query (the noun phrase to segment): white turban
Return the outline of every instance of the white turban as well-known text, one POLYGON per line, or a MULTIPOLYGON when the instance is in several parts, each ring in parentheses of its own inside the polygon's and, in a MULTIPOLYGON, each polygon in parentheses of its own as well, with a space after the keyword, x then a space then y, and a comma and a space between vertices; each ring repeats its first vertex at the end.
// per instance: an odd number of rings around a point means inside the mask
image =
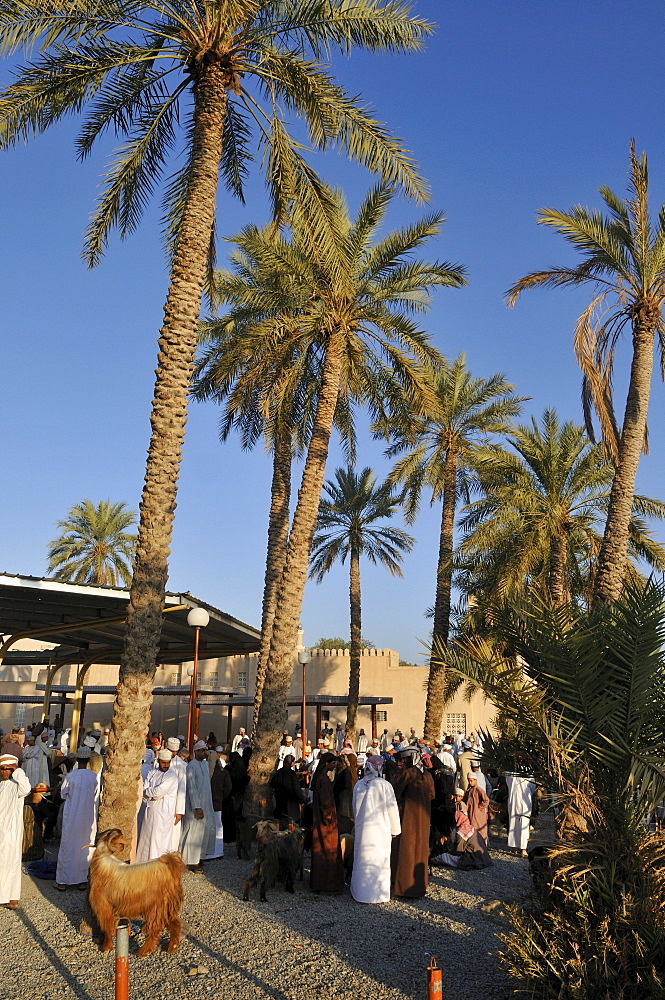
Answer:
POLYGON ((2 754, 0 757, 0 765, 18 765, 19 761, 17 757, 13 755, 9 754, 2 754))
POLYGON ((83 744, 85 747, 94 748, 96 745, 97 741, 94 736, 88 736, 84 738, 83 744))
POLYGON ((194 751, 201 750, 207 750, 208 748, 206 742, 202 740, 200 740, 194 744, 193 749, 194 751))
POLYGON ((92 752, 90 746, 82 746, 77 749, 76 754, 77 758, 85 759, 90 757, 92 752))
POLYGON ((163 749, 158 752, 157 757, 158 760, 166 760, 170 761, 172 758, 172 752, 168 749, 163 749))
POLYGON ((166 740, 166 745, 169 750, 175 753, 179 752, 180 746, 180 741, 177 737, 172 737, 166 740))

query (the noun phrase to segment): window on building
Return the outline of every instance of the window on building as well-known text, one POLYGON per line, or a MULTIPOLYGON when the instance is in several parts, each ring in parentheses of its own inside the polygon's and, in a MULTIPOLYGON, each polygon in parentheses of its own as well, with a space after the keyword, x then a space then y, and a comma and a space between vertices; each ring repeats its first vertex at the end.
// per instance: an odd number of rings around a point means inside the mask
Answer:
POLYGON ((179 679, 179 672, 175 672, 171 674, 171 685, 174 686, 178 686, 180 682, 179 679))
POLYGON ((388 721, 388 716, 386 710, 377 710, 376 714, 376 718, 377 722, 384 722, 384 723, 388 721))
POLYGON ((20 727, 25 725, 26 709, 26 704, 22 703, 16 705, 15 725, 20 727))
POLYGON ((454 735, 459 732, 466 734, 466 713, 457 713, 455 714, 446 714, 446 734, 450 735, 454 735))
POLYGON ((240 690, 247 691, 248 677, 247 671, 238 671, 237 681, 237 685, 240 690))
POLYGON ((219 682, 217 672, 213 672, 208 675, 207 683, 210 688, 217 689, 219 682))
POLYGON ((330 719, 330 711, 328 710, 322 710, 321 714, 322 720, 323 721, 328 722, 330 719))

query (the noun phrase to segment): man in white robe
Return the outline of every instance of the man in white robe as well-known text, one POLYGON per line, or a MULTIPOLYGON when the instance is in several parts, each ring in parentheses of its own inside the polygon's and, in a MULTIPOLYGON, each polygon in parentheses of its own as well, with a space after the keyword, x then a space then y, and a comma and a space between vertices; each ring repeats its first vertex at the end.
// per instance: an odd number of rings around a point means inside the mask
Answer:
POLYGON ((89 863, 92 856, 97 828, 97 814, 99 791, 98 775, 86 767, 92 751, 87 747, 79 747, 77 754, 78 767, 70 772, 64 779, 60 788, 60 794, 63 800, 62 827, 61 841, 58 853, 55 887, 62 892, 69 886, 85 889, 87 884, 89 863))
POLYGON ((148 861, 172 851, 173 834, 178 793, 178 778, 176 772, 171 770, 172 755, 169 749, 157 751, 157 767, 150 770, 143 784, 143 800, 145 804, 145 812, 137 847, 136 862, 148 861))
POLYGON ((180 852, 185 863, 194 871, 202 871, 201 861, 208 854, 213 853, 215 841, 215 822, 209 770, 207 762, 208 749, 206 743, 200 739, 194 746, 194 758, 187 765, 186 804, 180 843, 180 852))
POLYGON ((27 737, 23 755, 22 768, 33 789, 39 782, 50 786, 50 778, 48 764, 50 753, 46 744, 47 734, 44 730, 36 740, 33 736, 27 737))
POLYGON ((356 783, 353 793, 353 809, 355 820, 355 839, 353 872, 350 886, 351 894, 356 901, 364 903, 375 903, 388 902, 390 898, 391 868, 391 842, 401 831, 398 806, 392 785, 381 777, 383 762, 380 756, 372 756, 367 759, 364 777, 356 783))
POLYGON ((23 814, 24 800, 31 790, 30 782, 21 768, 17 757, 11 754, 1 754, 0 759, 0 905, 10 909, 17 909, 20 897, 21 879, 21 862, 23 831, 23 814))
POLYGON ((182 829, 181 822, 184 816, 186 804, 186 782, 187 764, 179 755, 181 743, 180 738, 172 737, 166 740, 167 749, 171 751, 172 755, 170 770, 176 774, 178 779, 178 788, 173 829, 170 851, 178 851, 182 829))
POLYGON ((237 735, 233 739, 231 748, 231 752, 235 752, 238 751, 238 747, 241 742, 246 739, 246 732, 245 728, 241 727, 237 735))
POLYGON ((289 734, 285 738, 285 743, 281 745, 278 750, 278 755, 276 769, 282 768, 284 759, 287 755, 295 757, 295 753, 293 747, 293 739, 289 734))
POLYGON ((509 791, 508 806, 509 822, 507 847, 518 850, 522 857, 527 857, 527 848, 530 832, 530 826, 533 798, 536 788, 536 783, 533 777, 526 776, 516 773, 506 772, 505 777, 509 791))

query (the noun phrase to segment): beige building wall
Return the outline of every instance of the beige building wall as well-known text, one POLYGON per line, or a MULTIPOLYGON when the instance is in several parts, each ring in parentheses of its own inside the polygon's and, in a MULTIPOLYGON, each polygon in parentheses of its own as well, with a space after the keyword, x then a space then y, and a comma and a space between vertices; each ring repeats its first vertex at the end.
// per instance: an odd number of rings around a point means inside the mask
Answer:
MULTIPOLYGON (((391 737, 398 728, 406 734, 413 725, 418 735, 422 735, 428 666, 400 666, 398 653, 389 649, 363 650, 361 662, 360 696, 392 697, 392 704, 378 706, 377 730, 387 729, 391 737)), ((199 690, 207 693, 203 701, 216 700, 224 704, 201 707, 199 730, 204 737, 212 730, 223 744, 241 727, 251 729, 252 707, 237 705, 221 691, 234 691, 236 697, 252 698, 255 685, 257 654, 251 654, 199 662, 199 690)), ((307 666, 307 695, 345 696, 348 691, 350 656, 347 650, 314 650, 307 666)), ((444 732, 470 731, 488 727, 496 709, 478 693, 469 703, 459 695, 444 709, 444 732)), ((155 695, 150 728, 168 735, 185 734, 187 728, 188 694, 155 695)), ((0 666, 0 691, 11 694, 40 695, 35 686, 46 681, 46 668, 0 666)), ((113 695, 87 693, 82 727, 90 730, 95 722, 105 727, 111 720, 113 695)), ((7 732, 20 717, 24 726, 40 720, 42 704, 20 706, 0 703, 0 725, 7 732)), ((155 687, 170 688, 190 684, 186 664, 158 666, 155 678, 155 687)), ((119 667, 99 664, 91 666, 84 686, 116 686, 119 667)), ((300 701, 302 695, 302 668, 294 654, 294 668, 289 696, 300 701)), ((54 679, 54 685, 76 685, 77 664, 64 666, 54 679)), ((333 730, 338 722, 345 723, 346 706, 323 706, 333 730)), ((371 734, 370 706, 360 706, 357 729, 364 728, 367 735, 371 734)), ((298 705, 289 708, 284 724, 291 732, 300 721, 301 711, 298 705)), ((307 732, 309 738, 315 738, 316 709, 308 705, 307 732)), ((50 715, 52 722, 60 710, 60 697, 53 693, 50 715)), ((48 648, 44 645, 25 639, 24 649, 48 648)), ((70 703, 65 709, 65 726, 72 724, 70 703)))

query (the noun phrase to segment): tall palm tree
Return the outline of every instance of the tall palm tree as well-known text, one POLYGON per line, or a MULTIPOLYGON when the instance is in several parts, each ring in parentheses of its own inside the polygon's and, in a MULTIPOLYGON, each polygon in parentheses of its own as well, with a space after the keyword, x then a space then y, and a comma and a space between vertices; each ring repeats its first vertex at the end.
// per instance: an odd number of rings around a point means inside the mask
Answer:
MULTIPOLYGON (((523 596, 530 590, 559 606, 567 604, 572 597, 588 601, 602 539, 599 530, 606 520, 614 469, 601 446, 592 444, 582 428, 569 421, 561 425, 555 410, 546 410, 539 424, 533 417, 530 425, 515 426, 507 440, 514 452, 497 445, 480 454, 476 466, 482 497, 467 506, 459 523, 465 534, 458 551, 461 568, 456 574, 456 582, 468 594, 503 600, 523 596)), ((665 503, 643 497, 634 497, 629 539, 630 560, 643 559, 656 569, 665 570, 665 549, 651 539, 643 516, 665 518, 665 503)), ((636 580, 636 570, 630 562, 631 571, 636 580)))
POLYGON ((376 523, 391 518, 400 505, 389 483, 377 484, 371 469, 366 466, 358 475, 353 468, 335 470, 334 480, 328 480, 324 485, 312 546, 310 576, 320 582, 338 559, 343 563, 349 558, 350 641, 350 672, 345 737, 353 741, 355 734, 360 684, 360 672, 362 641, 361 612, 360 557, 365 556, 374 564, 381 562, 393 576, 401 576, 401 554, 410 551, 415 540, 401 529, 376 523))
MULTIPOLYGON (((331 50, 417 50, 430 29, 424 20, 411 17, 409 5, 393 0, 231 0, 27 0, 17 0, 0 8, 0 52, 8 56, 28 50, 31 61, 16 71, 16 79, 0 96, 0 145, 5 148, 45 130, 66 115, 89 110, 77 142, 81 158, 111 129, 123 139, 115 153, 86 239, 85 258, 91 266, 99 260, 113 227, 124 237, 134 230, 152 191, 162 177, 169 154, 184 154, 165 191, 165 231, 172 266, 160 337, 147 464, 118 698, 115 703, 100 823, 128 830, 133 826, 133 804, 127 790, 134 787, 148 724, 186 415, 187 391, 192 369, 203 289, 212 264, 217 186, 220 174, 228 190, 241 198, 255 140, 260 149, 276 217, 282 220, 290 203, 308 214, 326 198, 319 182, 301 155, 302 140, 291 139, 283 115, 303 117, 314 149, 337 147, 411 195, 424 196, 423 184, 400 144, 336 83, 321 60, 331 50)), ((311 212, 321 224, 316 236, 321 242, 336 240, 325 224, 331 213, 311 212)))
MULTIPOLYGON (((450 628, 455 520, 458 498, 468 492, 469 472, 473 467, 475 458, 490 436, 507 432, 512 418, 518 414, 524 397, 514 396, 513 387, 500 372, 486 379, 472 377, 462 353, 453 363, 431 368, 430 377, 434 392, 430 405, 422 416, 409 416, 406 421, 392 420, 376 426, 376 431, 391 435, 394 441, 387 450, 388 457, 401 456, 391 474, 391 481, 404 483, 406 521, 412 522, 417 516, 423 489, 431 493, 431 503, 442 503, 433 623, 433 640, 438 645, 447 643, 450 628)), ((431 741, 441 736, 444 704, 445 666, 441 658, 433 655, 430 659, 423 737, 431 741)))
POLYGON ((243 448, 252 448, 263 437, 272 452, 272 475, 265 576, 262 607, 261 638, 257 667, 253 726, 255 730, 262 694, 279 582, 284 565, 289 527, 292 459, 300 454, 308 442, 318 364, 317 352, 310 347, 303 353, 285 328, 277 350, 273 337, 256 336, 257 328, 286 313, 294 317, 303 304, 290 274, 275 266, 273 254, 281 235, 274 225, 261 229, 250 225, 231 241, 238 247, 231 256, 231 268, 215 273, 215 298, 227 307, 225 315, 209 317, 201 327, 201 339, 204 349, 195 366, 191 395, 200 400, 211 399, 225 407, 219 425, 221 442, 234 430, 240 434, 243 448))
POLYGON ((387 411, 425 406, 430 390, 422 366, 440 361, 440 356, 409 315, 423 311, 429 303, 429 289, 439 285, 458 287, 465 283, 462 268, 444 262, 415 260, 414 253, 439 231, 443 217, 438 214, 376 240, 393 192, 389 187, 379 186, 369 193, 352 222, 340 192, 329 192, 329 201, 335 204, 334 228, 340 233, 335 245, 323 245, 305 219, 292 230, 292 243, 284 242, 279 251, 284 267, 301 287, 309 289, 306 306, 294 317, 275 318, 275 329, 288 328, 304 349, 310 342, 320 354, 320 372, 314 416, 279 589, 251 768, 254 789, 264 786, 273 767, 285 712, 309 559, 335 414, 340 406, 350 411, 355 403, 364 403, 376 420, 387 411))
POLYGON ((126 532, 136 521, 136 514, 127 508, 126 503, 113 503, 109 500, 101 501, 96 505, 90 500, 86 499, 72 507, 66 519, 56 522, 62 533, 49 544, 48 557, 49 573, 57 580, 78 583, 115 586, 121 581, 127 586, 131 585, 132 574, 131 563, 134 553, 136 534, 126 532))
POLYGON ((591 286, 596 294, 575 325, 575 350, 583 375, 583 394, 588 432, 594 437, 590 419, 592 407, 598 415, 604 443, 616 468, 594 587, 593 603, 605 604, 618 598, 626 571, 633 495, 640 454, 646 445, 647 423, 655 341, 660 347, 661 376, 665 375, 665 329, 662 312, 665 296, 665 205, 654 224, 649 213, 647 154, 637 157, 633 140, 630 145, 629 199, 623 200, 605 186, 599 192, 609 212, 606 216, 578 205, 568 212, 542 208, 538 221, 562 234, 583 256, 577 267, 564 266, 531 273, 516 282, 508 292, 508 303, 512 306, 521 292, 532 287, 591 286), (612 384, 615 347, 621 335, 628 328, 632 339, 632 353, 627 393, 621 430, 617 426, 613 409, 612 384))

